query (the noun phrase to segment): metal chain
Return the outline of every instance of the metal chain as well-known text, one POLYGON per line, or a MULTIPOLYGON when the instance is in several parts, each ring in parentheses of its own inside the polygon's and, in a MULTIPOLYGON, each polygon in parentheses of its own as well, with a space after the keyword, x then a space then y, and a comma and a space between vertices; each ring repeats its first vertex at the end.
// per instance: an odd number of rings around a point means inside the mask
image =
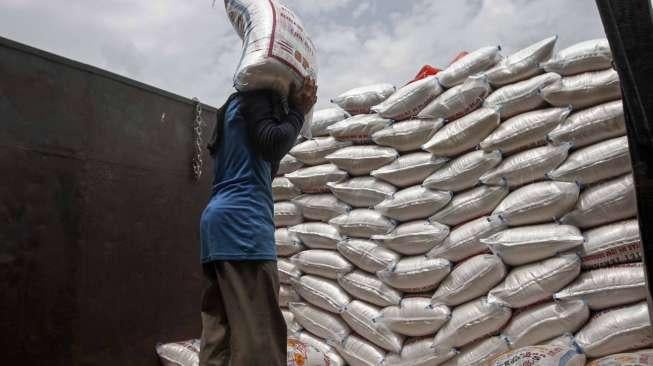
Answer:
POLYGON ((193 100, 196 103, 195 106, 194 137, 195 151, 194 157, 192 163, 192 167, 195 180, 197 181, 201 178, 203 162, 202 157, 202 127, 203 123, 202 116, 202 107, 201 103, 198 98, 194 97, 193 100))

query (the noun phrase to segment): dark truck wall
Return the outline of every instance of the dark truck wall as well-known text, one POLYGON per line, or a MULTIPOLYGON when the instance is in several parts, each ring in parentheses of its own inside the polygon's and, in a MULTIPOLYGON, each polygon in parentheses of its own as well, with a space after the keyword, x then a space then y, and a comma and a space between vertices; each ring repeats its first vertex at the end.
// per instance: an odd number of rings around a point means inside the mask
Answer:
MULTIPOLYGON (((156 342, 198 337, 200 330, 199 308, 202 279, 199 263, 198 232, 199 217, 208 197, 212 172, 210 158, 204 153, 204 174, 198 183, 192 177, 194 103, 189 100, 109 73, 0 38, 0 230, 0 359, 4 365, 157 365, 154 349, 156 342)), ((204 141, 210 134, 215 118, 215 108, 204 106, 204 141)))

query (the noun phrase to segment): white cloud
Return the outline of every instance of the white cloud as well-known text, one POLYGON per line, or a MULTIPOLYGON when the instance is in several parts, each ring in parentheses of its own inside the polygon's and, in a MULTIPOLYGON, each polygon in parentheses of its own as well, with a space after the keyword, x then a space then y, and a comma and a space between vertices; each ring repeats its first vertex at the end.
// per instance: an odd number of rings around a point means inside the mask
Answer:
MULTIPOLYGON (((593 0, 469 0, 449 1, 417 0, 400 2, 393 0, 287 0, 298 13, 317 44, 319 55, 319 107, 327 106, 330 98, 347 89, 369 83, 388 81, 400 86, 415 75, 422 64, 444 67, 456 53, 492 44, 501 44, 506 54, 555 33, 559 35, 559 48, 579 41, 603 36, 602 26, 593 0)), ((225 16, 221 0, 211 7, 212 0, 179 1, 175 0, 54 0, 46 2, 35 0, 3 0, 0 4, 0 35, 113 71, 188 97, 196 96, 212 105, 220 105, 232 89, 232 74, 240 55, 241 43, 225 16)))

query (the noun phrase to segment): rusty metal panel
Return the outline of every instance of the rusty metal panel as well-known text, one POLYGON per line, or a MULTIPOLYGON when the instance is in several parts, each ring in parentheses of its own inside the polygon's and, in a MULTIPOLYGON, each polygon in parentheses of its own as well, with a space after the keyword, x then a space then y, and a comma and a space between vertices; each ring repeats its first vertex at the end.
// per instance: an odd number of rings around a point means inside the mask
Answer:
MULTIPOLYGON (((200 330, 199 308, 202 280, 199 262, 198 229, 199 217, 208 199, 211 178, 210 159, 204 152, 204 174, 198 183, 192 179, 194 103, 188 99, 91 67, 0 38, 0 168, 3 177, 0 181, 0 328, 0 349, 4 350, 3 363, 12 364, 86 365, 158 365, 153 349, 157 342, 198 337, 200 330)), ((208 137, 215 119, 215 108, 203 105, 204 137, 208 137)))

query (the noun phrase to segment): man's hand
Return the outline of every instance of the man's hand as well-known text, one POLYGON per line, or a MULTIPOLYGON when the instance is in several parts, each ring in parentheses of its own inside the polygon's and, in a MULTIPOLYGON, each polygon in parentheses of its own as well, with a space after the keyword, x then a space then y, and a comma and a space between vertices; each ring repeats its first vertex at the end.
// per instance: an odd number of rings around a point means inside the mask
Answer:
POLYGON ((290 105, 299 110, 303 114, 308 113, 313 106, 317 100, 316 94, 317 90, 317 86, 315 82, 312 78, 306 77, 303 82, 301 88, 296 88, 294 84, 291 85, 291 87, 288 100, 290 105))

